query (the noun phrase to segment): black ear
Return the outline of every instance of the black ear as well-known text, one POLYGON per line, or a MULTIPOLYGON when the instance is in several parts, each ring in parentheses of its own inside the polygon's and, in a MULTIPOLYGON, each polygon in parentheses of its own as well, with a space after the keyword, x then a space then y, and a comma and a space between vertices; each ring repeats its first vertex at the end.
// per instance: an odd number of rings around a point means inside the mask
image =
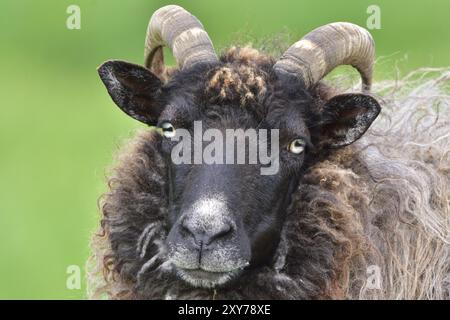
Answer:
POLYGON ((381 109, 379 103, 371 96, 363 94, 341 94, 333 97, 325 103, 322 118, 322 122, 320 142, 322 146, 333 148, 339 148, 351 144, 360 138, 370 126, 378 115, 381 109))
POLYGON ((98 68, 98 72, 101 79, 105 85, 110 96, 119 108, 130 116, 137 120, 145 123, 149 125, 154 125, 157 121, 160 114, 163 108, 163 104, 159 99, 160 91, 162 83, 158 77, 143 67, 123 61, 118 61, 112 60, 104 63, 98 68))

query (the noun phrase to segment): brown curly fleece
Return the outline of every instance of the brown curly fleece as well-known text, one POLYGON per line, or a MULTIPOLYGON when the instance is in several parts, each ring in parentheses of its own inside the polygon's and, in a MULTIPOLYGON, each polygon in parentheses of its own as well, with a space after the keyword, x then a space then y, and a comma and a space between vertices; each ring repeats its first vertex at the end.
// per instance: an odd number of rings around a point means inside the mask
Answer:
MULTIPOLYGON (((409 76, 404 83, 385 82, 375 85, 375 92, 383 93, 384 107, 381 116, 363 138, 354 144, 331 154, 327 159, 316 164, 308 169, 293 195, 277 252, 272 264, 255 272, 244 273, 239 282, 230 287, 215 290, 192 288, 172 275, 171 264, 167 261, 164 243, 168 230, 165 219, 167 212, 165 161, 160 154, 160 135, 153 129, 141 131, 120 154, 118 163, 109 180, 109 191, 101 199, 102 218, 99 232, 93 237, 90 281, 93 297, 106 296, 115 299, 336 299, 352 298, 417 299, 448 298, 450 289, 449 221, 450 141, 448 130, 450 123, 449 99, 443 88, 450 78, 449 70, 439 70, 424 82, 413 82, 409 76), (367 283, 367 268, 373 265, 380 267, 382 279, 380 288, 371 288, 367 283), (145 228, 152 228, 152 237, 145 245, 139 238, 145 228), (139 254, 143 245, 148 246, 144 257, 139 254), (439 112, 437 105, 447 109, 439 112), (422 110, 415 113, 410 110, 422 110)), ((270 65, 273 60, 253 49, 233 48, 221 58, 228 63, 209 76, 207 92, 218 100, 238 94, 243 105, 266 90, 267 75, 258 65, 270 65)))

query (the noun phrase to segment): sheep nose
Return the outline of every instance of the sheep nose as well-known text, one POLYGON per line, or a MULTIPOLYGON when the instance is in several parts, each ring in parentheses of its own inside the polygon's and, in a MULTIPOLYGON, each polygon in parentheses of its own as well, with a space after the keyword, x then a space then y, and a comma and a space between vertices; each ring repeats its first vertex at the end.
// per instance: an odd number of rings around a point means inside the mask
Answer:
POLYGON ((232 223, 227 220, 210 223, 208 227, 206 227, 194 219, 184 219, 181 225, 184 232, 189 236, 193 238, 196 245, 201 248, 205 248, 209 246, 214 245, 218 240, 222 240, 228 238, 232 234, 234 229, 232 223))

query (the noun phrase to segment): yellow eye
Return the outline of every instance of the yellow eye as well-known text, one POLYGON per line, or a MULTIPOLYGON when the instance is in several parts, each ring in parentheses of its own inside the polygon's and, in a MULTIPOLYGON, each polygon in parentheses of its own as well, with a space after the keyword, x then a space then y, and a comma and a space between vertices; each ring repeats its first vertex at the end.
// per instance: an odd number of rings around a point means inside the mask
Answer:
POLYGON ((161 127, 163 135, 167 138, 171 138, 175 136, 176 131, 174 127, 171 123, 167 122, 163 122, 165 123, 162 123, 161 127))
POLYGON ((303 139, 302 139, 299 138, 295 139, 289 144, 288 149, 291 152, 295 154, 299 154, 303 152, 305 148, 306 143, 305 142, 303 139))

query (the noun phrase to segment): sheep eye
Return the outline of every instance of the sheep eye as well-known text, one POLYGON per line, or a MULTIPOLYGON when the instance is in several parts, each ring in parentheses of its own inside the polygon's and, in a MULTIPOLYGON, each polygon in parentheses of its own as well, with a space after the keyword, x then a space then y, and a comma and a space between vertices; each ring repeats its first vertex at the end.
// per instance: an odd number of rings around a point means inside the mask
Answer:
POLYGON ((288 149, 291 152, 295 154, 299 154, 303 152, 305 148, 306 143, 305 142, 303 139, 302 139, 299 138, 295 139, 289 144, 288 149))
POLYGON ((175 136, 175 133, 176 131, 174 127, 171 123, 167 122, 163 122, 165 123, 162 123, 161 127, 163 135, 167 138, 171 138, 175 136))

